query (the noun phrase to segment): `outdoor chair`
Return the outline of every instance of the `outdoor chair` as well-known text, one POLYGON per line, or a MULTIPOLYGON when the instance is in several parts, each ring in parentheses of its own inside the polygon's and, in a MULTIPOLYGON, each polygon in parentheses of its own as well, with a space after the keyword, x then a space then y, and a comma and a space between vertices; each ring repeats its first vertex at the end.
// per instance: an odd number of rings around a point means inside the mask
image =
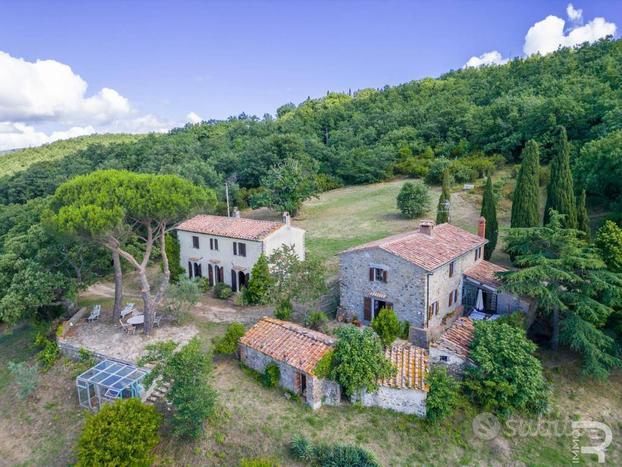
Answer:
POLYGON ((134 310, 134 303, 128 303, 121 311, 121 318, 125 318, 127 315, 131 314, 134 310))
POLYGON ((87 322, 91 322, 96 320, 99 318, 101 311, 101 305, 95 305, 91 313, 87 318, 87 322))
POLYGON ((120 319, 119 321, 123 330, 126 334, 134 334, 135 332, 135 328, 133 325, 125 323, 120 319))

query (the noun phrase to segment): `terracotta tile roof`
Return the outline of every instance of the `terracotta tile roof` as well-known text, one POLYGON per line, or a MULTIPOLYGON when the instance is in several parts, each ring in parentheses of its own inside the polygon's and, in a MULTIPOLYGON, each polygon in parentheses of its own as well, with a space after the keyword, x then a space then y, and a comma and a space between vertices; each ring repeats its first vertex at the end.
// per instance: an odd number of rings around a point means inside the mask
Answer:
POLYGON ((497 288, 502 284, 496 274, 496 273, 509 271, 506 268, 484 260, 482 260, 464 272, 464 275, 475 280, 476 281, 490 286, 494 288, 497 288))
POLYGON ((413 231, 388 237, 351 248, 341 254, 373 248, 380 248, 404 259, 426 270, 431 271, 486 243, 488 240, 447 223, 434 226, 430 235, 418 231, 413 231))
POLYGON ((234 238, 250 240, 261 240, 285 225, 283 223, 252 219, 209 215, 198 215, 177 225, 177 230, 234 238))
POLYGON ((428 387, 425 381, 426 374, 428 370, 428 358, 425 350, 408 343, 396 343, 385 350, 385 356, 397 369, 397 373, 395 377, 379 381, 379 385, 389 387, 402 389, 404 388, 428 391, 428 387))
POLYGON ((335 341, 332 337, 290 322, 278 320, 270 317, 264 317, 248 331, 240 340, 240 343, 260 352, 274 359, 288 364, 308 374, 312 374, 318 362, 326 352, 333 348, 335 341))
POLYGON ((462 357, 467 357, 469 353, 469 347, 473 338, 474 330, 473 321, 466 317, 461 317, 455 320, 449 328, 445 330, 437 340, 430 345, 434 347, 452 352, 462 357))

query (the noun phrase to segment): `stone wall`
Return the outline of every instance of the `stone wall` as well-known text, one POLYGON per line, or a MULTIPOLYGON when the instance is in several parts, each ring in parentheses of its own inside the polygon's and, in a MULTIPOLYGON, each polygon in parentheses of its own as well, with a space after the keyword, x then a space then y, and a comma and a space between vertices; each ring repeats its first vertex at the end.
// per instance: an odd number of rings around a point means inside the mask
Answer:
POLYGON ((368 393, 364 390, 358 395, 352 397, 352 402, 359 402, 366 407, 374 406, 399 412, 409 414, 414 414, 423 417, 426 415, 425 401, 427 396, 427 392, 413 389, 399 389, 382 386, 374 393, 368 393))
POLYGON ((429 352, 429 357, 431 365, 442 365, 446 367, 449 374, 457 377, 461 376, 467 363, 468 359, 446 349, 440 349, 430 345, 429 352), (441 360, 441 357, 446 357, 445 361, 441 360))

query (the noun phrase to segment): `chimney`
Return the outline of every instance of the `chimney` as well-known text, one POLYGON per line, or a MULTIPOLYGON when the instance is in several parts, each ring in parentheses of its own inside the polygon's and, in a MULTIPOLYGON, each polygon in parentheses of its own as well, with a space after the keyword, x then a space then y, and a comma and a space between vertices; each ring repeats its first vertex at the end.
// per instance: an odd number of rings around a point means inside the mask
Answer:
POLYGON ((290 212, 284 211, 282 216, 282 220, 284 224, 289 225, 291 224, 291 217, 289 213, 290 212))
POLYGON ((485 238, 486 226, 486 220, 482 215, 479 219, 478 224, 477 235, 483 238, 485 238))
POLYGON ((232 217, 236 218, 240 218, 240 212, 238 208, 236 207, 234 207, 232 217))
POLYGON ((423 234, 430 236, 432 235, 432 231, 434 227, 435 223, 431 220, 422 220, 420 222, 418 231, 423 234))

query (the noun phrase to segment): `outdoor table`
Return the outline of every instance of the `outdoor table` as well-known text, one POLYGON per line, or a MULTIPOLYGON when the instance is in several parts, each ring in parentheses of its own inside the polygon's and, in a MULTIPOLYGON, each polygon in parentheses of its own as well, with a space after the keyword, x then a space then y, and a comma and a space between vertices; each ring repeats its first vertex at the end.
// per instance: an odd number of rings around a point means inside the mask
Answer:
POLYGON ((135 325, 139 325, 144 324, 144 314, 140 314, 140 315, 133 316, 127 319, 127 324, 135 325))

